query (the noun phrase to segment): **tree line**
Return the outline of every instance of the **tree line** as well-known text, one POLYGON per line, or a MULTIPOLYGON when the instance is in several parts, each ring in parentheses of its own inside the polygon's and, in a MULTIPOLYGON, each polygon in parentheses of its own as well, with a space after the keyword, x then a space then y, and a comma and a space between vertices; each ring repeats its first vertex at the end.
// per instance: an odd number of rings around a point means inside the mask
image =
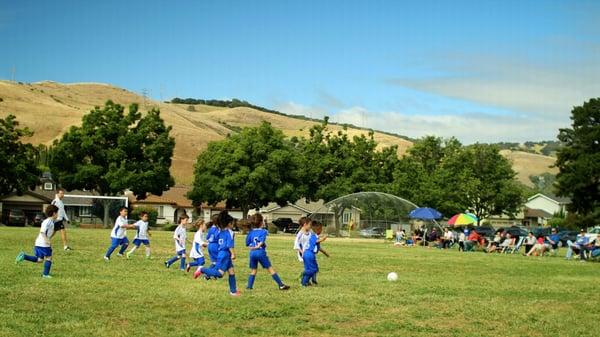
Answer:
MULTIPOLYGON (((435 207, 447 216, 464 211, 471 211, 481 218, 503 214, 515 214, 524 201, 524 188, 517 181, 510 162, 500 154, 498 146, 486 144, 463 145, 455 138, 443 139, 431 135, 418 139, 405 155, 399 157, 396 146, 379 148, 372 132, 351 138, 345 130, 331 131, 326 117, 321 124, 314 125, 303 137, 286 138, 283 133, 265 122, 256 127, 248 127, 220 141, 211 142, 206 150, 199 154, 195 165, 193 189, 188 196, 196 204, 226 201, 228 207, 240 208, 245 213, 273 201, 282 205, 303 198, 314 201, 321 199, 331 200, 343 195, 361 191, 380 191, 400 196, 421 206, 435 207)), ((41 158, 64 189, 91 189, 103 195, 120 195, 128 189, 140 200, 149 193, 160 195, 175 183, 169 172, 175 141, 170 135, 171 127, 166 127, 157 108, 142 116, 136 104, 132 104, 127 113, 123 106, 109 101, 102 107, 96 107, 82 118, 82 126, 73 126, 41 156, 36 147, 22 142, 22 138, 32 136, 32 131, 20 127, 14 115, 0 120, 0 159, 4 164, 0 173, 0 194, 22 193, 36 184, 41 171, 35 164, 36 157, 41 158)), ((573 201, 568 210, 588 225, 599 224, 600 215, 600 99, 592 99, 572 111, 572 128, 561 129, 558 138, 562 145, 558 151, 556 164, 560 171, 554 184, 559 195, 570 197, 573 201)))

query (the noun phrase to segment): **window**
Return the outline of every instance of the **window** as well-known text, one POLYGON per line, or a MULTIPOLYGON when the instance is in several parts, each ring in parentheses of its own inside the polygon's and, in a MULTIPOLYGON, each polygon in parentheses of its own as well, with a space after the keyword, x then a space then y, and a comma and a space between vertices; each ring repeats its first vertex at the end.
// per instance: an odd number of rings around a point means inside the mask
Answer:
POLYGON ((344 212, 346 213, 343 213, 343 217, 342 222, 343 223, 345 224, 349 222, 351 215, 352 214, 348 212, 344 212))
POLYGON ((91 212, 91 206, 81 206, 79 210, 79 216, 86 217, 88 217, 92 215, 91 212))
POLYGON ((157 217, 160 218, 164 218, 164 206, 156 206, 157 211, 158 213, 157 217))
POLYGON ((51 182, 48 182, 44 183, 44 190, 53 190, 53 184, 51 182))

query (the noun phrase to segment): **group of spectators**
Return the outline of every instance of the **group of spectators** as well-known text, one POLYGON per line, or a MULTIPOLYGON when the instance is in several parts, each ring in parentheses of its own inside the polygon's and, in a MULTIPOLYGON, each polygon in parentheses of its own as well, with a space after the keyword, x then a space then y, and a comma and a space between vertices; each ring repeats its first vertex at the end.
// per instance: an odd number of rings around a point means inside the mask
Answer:
MULTIPOLYGON (((536 236, 530 231, 527 236, 521 238, 508 232, 504 229, 496 231, 493 238, 486 238, 473 229, 466 229, 459 231, 444 227, 440 233, 435 227, 429 230, 418 228, 413 232, 412 236, 407 236, 405 229, 399 229, 396 233, 396 244, 401 245, 414 246, 418 245, 443 249, 448 249, 457 244, 459 251, 473 251, 478 247, 488 253, 516 253, 523 247, 523 255, 530 256, 557 255, 560 245, 560 236, 555 228, 551 229, 550 235, 540 235, 536 236)), ((575 255, 583 261, 591 258, 600 256, 600 239, 591 240, 586 234, 585 229, 581 229, 575 241, 567 240, 567 248, 566 259, 570 259, 575 255)))

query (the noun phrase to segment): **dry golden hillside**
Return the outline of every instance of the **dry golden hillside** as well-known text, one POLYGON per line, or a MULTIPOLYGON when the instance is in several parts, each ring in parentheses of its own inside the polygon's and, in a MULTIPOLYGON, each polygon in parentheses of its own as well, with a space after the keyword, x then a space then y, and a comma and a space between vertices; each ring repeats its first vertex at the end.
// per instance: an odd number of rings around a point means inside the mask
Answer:
MULTIPOLYGON (((199 152, 206 148, 208 142, 221 139, 231 132, 228 126, 239 127, 254 126, 263 121, 268 121, 275 127, 281 129, 287 136, 297 136, 306 135, 309 129, 315 122, 264 112, 249 108, 225 108, 201 105, 194 105, 194 111, 188 111, 188 105, 168 104, 148 99, 125 89, 98 83, 84 83, 64 84, 48 81, 29 84, 20 84, 8 81, 0 81, 0 117, 5 117, 9 114, 14 114, 22 125, 30 128, 36 133, 30 141, 35 144, 43 143, 48 145, 71 126, 80 124, 82 116, 95 106, 102 105, 109 99, 123 105, 139 102, 142 112, 154 107, 160 108, 162 116, 167 124, 173 126, 172 134, 177 141, 171 170, 178 183, 189 184, 192 180, 194 163, 199 152)), ((555 160, 551 157, 521 152, 503 151, 503 154, 513 162, 513 166, 519 174, 519 180, 531 186, 528 176, 547 172, 556 173, 556 169, 548 168, 555 160)), ((399 154, 403 154, 413 144, 409 141, 394 136, 376 132, 374 137, 381 147, 397 145, 399 154)), ((347 132, 351 136, 365 134, 364 130, 349 128, 347 132)), ((340 130, 340 126, 332 125, 331 130, 340 130)))
MULTIPOLYGON (((188 184, 192 182, 193 166, 198 153, 207 147, 208 142, 221 139, 231 132, 224 124, 238 127, 253 126, 264 120, 283 130, 286 135, 305 135, 313 122, 278 115, 247 108, 238 108, 232 109, 200 105, 196 105, 194 111, 188 111, 188 105, 168 104, 144 98, 138 94, 106 84, 92 83, 63 84, 49 81, 29 84, 20 84, 8 81, 0 81, 0 117, 5 117, 9 114, 14 114, 22 125, 31 128, 35 133, 30 141, 35 144, 50 144, 71 126, 80 124, 82 116, 91 110, 94 106, 103 105, 106 100, 110 99, 117 103, 124 105, 139 103, 142 111, 148 110, 153 107, 159 107, 166 123, 173 126, 172 133, 176 141, 176 146, 173 161, 172 172, 178 183, 188 184)), ((407 148, 412 145, 408 140, 376 132, 375 137, 381 146, 398 145, 400 153, 404 153, 407 148)), ((349 129, 348 133, 352 136, 367 132, 363 130, 349 129)), ((338 125, 331 128, 337 131, 338 125)))

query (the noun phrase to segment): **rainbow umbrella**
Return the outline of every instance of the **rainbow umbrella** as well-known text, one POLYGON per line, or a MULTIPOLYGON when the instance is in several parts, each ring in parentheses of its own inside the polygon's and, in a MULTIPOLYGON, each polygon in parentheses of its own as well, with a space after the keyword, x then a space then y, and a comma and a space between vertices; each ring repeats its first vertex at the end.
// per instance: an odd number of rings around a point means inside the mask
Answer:
POLYGON ((478 219, 474 214, 468 213, 460 213, 455 215, 448 220, 448 224, 451 225, 467 225, 472 224, 478 221, 478 219))

